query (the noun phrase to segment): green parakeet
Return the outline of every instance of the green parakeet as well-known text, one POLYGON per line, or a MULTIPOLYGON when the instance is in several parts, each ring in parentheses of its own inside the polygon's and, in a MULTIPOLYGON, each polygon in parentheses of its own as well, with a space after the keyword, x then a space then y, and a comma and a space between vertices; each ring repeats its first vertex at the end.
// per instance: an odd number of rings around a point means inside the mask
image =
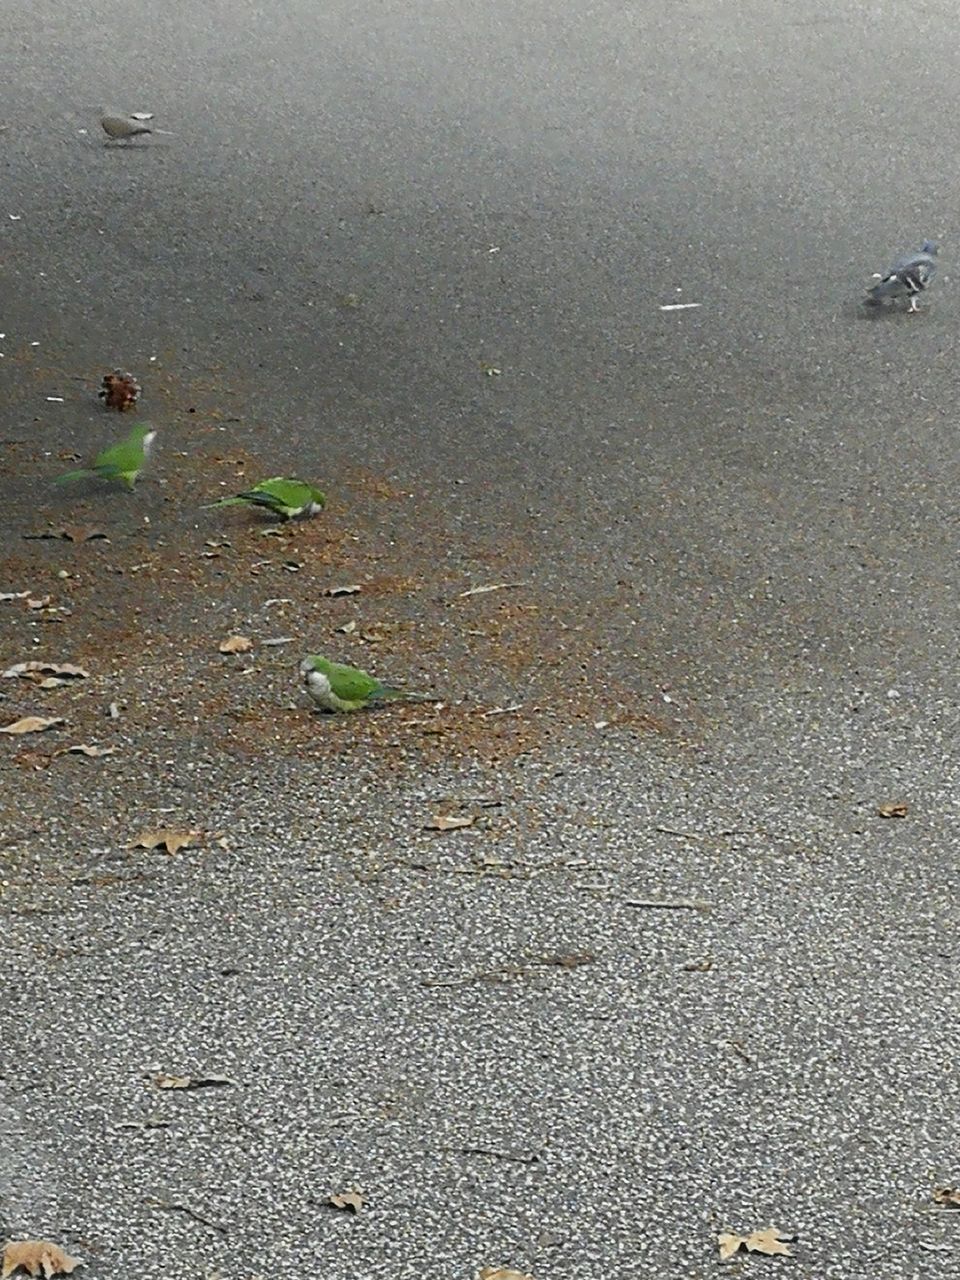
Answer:
POLYGON ((310 655, 302 661, 299 668, 308 694, 315 703, 325 710, 333 712, 346 712, 359 710, 374 704, 391 701, 436 701, 432 695, 413 693, 383 684, 362 670, 328 660, 319 655, 310 655))
POLYGON ((97 455, 90 467, 67 472, 56 480, 57 484, 68 484, 82 479, 98 477, 107 481, 121 480, 132 490, 146 462, 157 432, 149 424, 139 424, 133 428, 124 440, 107 448, 97 455))
POLYGON ((274 477, 260 481, 249 489, 235 496, 227 497, 208 505, 215 506, 246 504, 262 507, 286 520, 298 517, 309 517, 318 514, 325 506, 325 494, 300 479, 284 477, 274 477))

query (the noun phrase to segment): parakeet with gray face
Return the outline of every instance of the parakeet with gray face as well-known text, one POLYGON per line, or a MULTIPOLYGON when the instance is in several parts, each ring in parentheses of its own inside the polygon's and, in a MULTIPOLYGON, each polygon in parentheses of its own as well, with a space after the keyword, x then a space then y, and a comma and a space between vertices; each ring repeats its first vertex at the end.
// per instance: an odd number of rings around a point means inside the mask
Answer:
POLYGON ((870 304, 876 305, 888 300, 909 298, 908 314, 917 311, 919 306, 919 296, 929 285, 936 271, 938 246, 926 239, 919 251, 899 257, 879 283, 869 289, 867 299, 870 304))
POLYGON ((360 669, 331 661, 319 655, 309 655, 301 663, 299 668, 307 693, 316 704, 324 710, 332 712, 347 712, 360 710, 381 703, 396 701, 437 701, 432 695, 414 693, 383 684, 360 669))
POLYGON ((149 455, 157 432, 148 424, 137 424, 124 440, 105 449, 95 457, 90 467, 70 471, 59 477, 55 483, 62 485, 88 478, 99 478, 109 481, 120 480, 132 491, 149 455))
POLYGON ((264 508, 285 520, 316 515, 324 508, 326 499, 323 492, 298 478, 274 477, 259 482, 248 490, 207 505, 214 507, 245 504, 264 508))

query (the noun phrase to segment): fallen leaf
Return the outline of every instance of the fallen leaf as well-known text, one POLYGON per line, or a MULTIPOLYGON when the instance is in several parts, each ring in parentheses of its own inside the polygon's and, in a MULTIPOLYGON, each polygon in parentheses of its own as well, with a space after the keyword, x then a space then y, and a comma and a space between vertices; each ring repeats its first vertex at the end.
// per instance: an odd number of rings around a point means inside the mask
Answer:
POLYGON ((351 1211, 358 1214, 364 1203, 362 1195, 358 1192, 354 1191, 349 1191, 337 1194, 334 1194, 329 1197, 329 1204, 336 1209, 351 1211))
POLYGON ((202 833, 196 830, 180 831, 165 828, 152 831, 145 831, 129 844, 128 848, 144 848, 150 850, 163 846, 168 854, 174 854, 183 848, 194 845, 202 833))
POLYGON ((960 1207, 960 1189, 954 1188, 945 1187, 941 1188, 936 1188, 933 1193, 933 1198, 934 1202, 945 1206, 954 1207, 960 1207))
POLYGON ((227 1077, 219 1075, 211 1075, 194 1077, 188 1076, 179 1076, 166 1073, 159 1073, 153 1080, 155 1087, 165 1090, 190 1090, 214 1087, 225 1087, 232 1086, 234 1082, 227 1077))
POLYGON ((39 661, 28 661, 13 666, 0 673, 0 678, 23 678, 41 684, 41 687, 50 688, 73 679, 87 679, 90 673, 81 667, 71 664, 61 664, 39 661))
POLYGON ((424 829, 429 830, 443 832, 458 830, 473 826, 476 821, 476 815, 448 815, 438 814, 424 824, 424 829))
POLYGON ((336 586, 325 589, 322 594, 332 598, 358 594, 361 590, 361 586, 357 584, 336 586))
POLYGON ((510 1268, 485 1266, 478 1271, 478 1280, 534 1280, 531 1275, 510 1268))
POLYGON ((479 367, 486 376, 491 377, 500 376, 502 372, 501 368, 490 363, 489 362, 481 361, 479 367))
POLYGON ((62 718, 54 717, 26 716, 0 729, 0 733, 12 735, 20 735, 44 731, 65 722, 62 718))
POLYGON ((67 754, 77 754, 92 758, 99 758, 116 753, 117 748, 113 747, 103 747, 85 744, 77 744, 57 750, 54 754, 55 757, 67 754))
POLYGON ((85 1265, 78 1259, 72 1258, 56 1245, 46 1241, 9 1241, 4 1245, 0 1275, 5 1279, 21 1268, 32 1277, 42 1275, 46 1278, 72 1273, 78 1266, 85 1265))
POLYGON ((785 1236, 775 1228, 771 1227, 761 1231, 755 1231, 746 1236, 737 1235, 732 1233, 720 1233, 717 1238, 721 1260, 726 1260, 743 1249, 768 1256, 792 1256, 788 1245, 796 1238, 792 1236, 785 1236))
POLYGON ((907 816, 908 812, 908 805, 904 802, 886 802, 878 806, 878 815, 884 818, 902 818, 907 816))
POLYGON ((94 526, 62 526, 58 528, 34 533, 28 533, 23 535, 24 540, 42 540, 47 539, 54 540, 61 539, 77 543, 81 543, 97 539, 109 540, 105 532, 94 526))
POLYGON ((24 591, 20 592, 0 592, 0 602, 5 602, 20 599, 26 599, 32 594, 28 591, 24 591))
POLYGON ((221 641, 218 647, 221 654, 232 654, 248 652, 253 649, 253 642, 247 637, 240 635, 232 635, 221 641))
POLYGON ((355 620, 351 620, 336 629, 337 632, 349 635, 354 633, 357 628, 357 624, 355 620))

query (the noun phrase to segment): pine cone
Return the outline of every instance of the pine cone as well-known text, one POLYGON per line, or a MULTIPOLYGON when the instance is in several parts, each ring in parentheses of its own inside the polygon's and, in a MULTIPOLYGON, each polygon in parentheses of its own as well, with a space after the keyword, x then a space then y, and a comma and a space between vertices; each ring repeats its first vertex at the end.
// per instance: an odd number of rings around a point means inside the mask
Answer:
POLYGON ((140 396, 142 388, 131 373, 116 370, 112 373, 104 376, 98 396, 104 400, 106 408, 123 412, 134 408, 140 396))

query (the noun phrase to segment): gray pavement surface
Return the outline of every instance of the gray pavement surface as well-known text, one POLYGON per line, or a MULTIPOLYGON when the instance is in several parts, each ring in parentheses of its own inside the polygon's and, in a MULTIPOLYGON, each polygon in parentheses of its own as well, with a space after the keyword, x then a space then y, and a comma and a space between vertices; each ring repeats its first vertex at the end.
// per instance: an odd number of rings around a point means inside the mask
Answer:
POLYGON ((0 721, 40 712, 67 723, 0 747, 0 1228, 12 1237, 50 1237, 86 1261, 85 1276, 461 1278, 500 1264, 545 1280, 715 1276, 717 1231, 776 1227, 797 1237, 794 1259, 737 1258, 735 1273, 883 1280, 950 1275, 960 1252, 960 1218, 931 1204, 933 1188, 960 1183, 956 859, 958 810, 955 196, 960 178, 952 10, 937 3, 429 3, 144 4, 142 0, 9 0, 0 55, 0 483, 3 590, 35 596, 0 603, 0 661, 77 661, 90 676, 57 689, 0 681, 0 721), (94 397, 101 375, 118 364, 137 373, 159 438, 156 462, 135 498, 90 486, 62 494, 51 479, 124 428, 94 397), (444 702, 331 721, 314 715, 295 687, 297 658, 316 648, 438 693, 444 702), (256 515, 200 509, 251 477, 300 470, 330 490, 327 514, 275 538, 256 515), (943 242, 941 275, 917 316, 868 316, 857 304, 871 273, 928 235, 943 242), (103 111, 149 110, 172 136, 104 148, 96 121, 103 111), (140 830, 196 828, 197 844, 174 855, 127 847, 140 830), (228 1076, 220 1088, 158 1090, 160 1073, 228 1076), (98 526, 110 541, 25 540, 66 525, 98 526), (357 1216, 329 1208, 328 1196, 354 1186, 366 1197, 357 1216), (257 642, 251 654, 223 658, 216 645, 234 631, 257 642), (437 812, 474 817, 462 832, 424 830, 437 812), (80 741, 117 749, 99 760, 55 753, 80 741), (524 584, 464 599, 474 585, 524 584))

